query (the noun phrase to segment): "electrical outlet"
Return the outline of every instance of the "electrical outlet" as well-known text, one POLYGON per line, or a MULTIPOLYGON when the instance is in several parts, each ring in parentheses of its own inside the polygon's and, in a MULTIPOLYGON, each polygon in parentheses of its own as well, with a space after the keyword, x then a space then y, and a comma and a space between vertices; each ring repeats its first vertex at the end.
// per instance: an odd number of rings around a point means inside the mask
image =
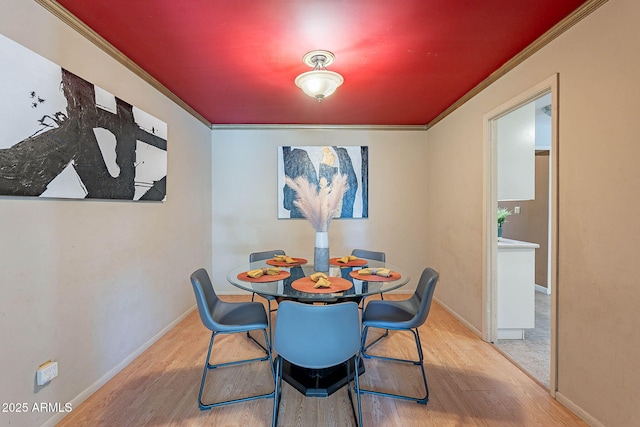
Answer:
POLYGON ((50 360, 39 366, 36 375, 37 385, 44 385, 50 381, 58 375, 58 363, 50 360))
POLYGON ((515 214, 519 214, 520 212, 520 208, 521 207, 518 206, 514 207, 514 212, 515 214))

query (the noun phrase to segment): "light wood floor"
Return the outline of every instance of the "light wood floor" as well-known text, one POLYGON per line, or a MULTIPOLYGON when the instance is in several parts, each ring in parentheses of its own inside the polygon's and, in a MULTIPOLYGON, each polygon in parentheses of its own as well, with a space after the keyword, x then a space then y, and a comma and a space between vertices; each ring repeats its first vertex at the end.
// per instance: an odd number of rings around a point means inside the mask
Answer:
MULTIPOLYGON (((443 426, 587 426, 550 396, 548 392, 502 356, 489 344, 482 341, 443 309, 434 303, 427 322, 420 330, 430 391, 430 402, 426 405, 369 395, 362 396, 364 426, 388 427, 443 426)), ((201 323, 196 311, 184 320, 61 421, 58 426, 270 426, 273 400, 265 399, 200 411, 197 404, 197 395, 210 334, 201 323)), ((280 410, 279 426, 355 426, 345 388, 326 398, 307 398, 284 382, 283 399, 280 410)), ((269 391, 273 388, 268 363, 256 363, 211 371, 207 379, 206 398, 224 398, 263 391, 269 391)), ((363 388, 383 387, 388 391, 413 391, 416 396, 422 394, 419 367, 366 359, 366 372, 360 377, 363 388)), ((260 353, 244 334, 221 337, 214 346, 214 362, 260 353)), ((390 336, 371 349, 380 352, 389 350, 411 357, 416 357, 411 334, 392 331, 390 336)), ((225 297, 229 301, 249 300, 245 296, 225 297)), ((407 296, 392 295, 388 298, 403 299, 407 296)))

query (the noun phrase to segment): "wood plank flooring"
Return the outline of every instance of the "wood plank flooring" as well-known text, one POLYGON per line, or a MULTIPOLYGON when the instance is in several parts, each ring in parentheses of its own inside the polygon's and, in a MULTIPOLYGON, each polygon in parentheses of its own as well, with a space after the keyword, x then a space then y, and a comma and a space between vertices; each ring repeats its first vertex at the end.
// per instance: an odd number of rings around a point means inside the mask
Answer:
MULTIPOLYGON (((548 392, 501 355, 489 344, 482 341, 434 302, 429 318, 420 330, 430 391, 430 402, 426 405, 369 395, 362 396, 364 426, 398 427, 436 426, 587 426, 581 420, 549 396, 548 392)), ((210 335, 195 311, 62 420, 58 426, 266 426, 270 425, 273 400, 265 399, 200 411, 197 404, 197 396, 210 335)), ((279 418, 279 426, 355 426, 345 387, 327 398, 307 398, 284 382, 283 395, 279 418)), ((255 363, 209 371, 204 399, 224 399, 273 389, 268 363, 255 363)), ((423 394, 419 367, 366 359, 366 371, 361 377, 362 387, 413 393, 417 396, 423 394)), ((214 346, 214 362, 261 354, 242 333, 231 336, 221 336, 214 346)), ((371 349, 372 354, 390 351, 412 358, 416 356, 412 337, 409 333, 391 332, 389 336, 371 349)), ((246 296, 223 296, 227 301, 247 301, 246 296)), ((408 296, 390 295, 388 299, 403 299, 408 296)), ((375 337, 373 329, 370 333, 371 340, 375 337)))

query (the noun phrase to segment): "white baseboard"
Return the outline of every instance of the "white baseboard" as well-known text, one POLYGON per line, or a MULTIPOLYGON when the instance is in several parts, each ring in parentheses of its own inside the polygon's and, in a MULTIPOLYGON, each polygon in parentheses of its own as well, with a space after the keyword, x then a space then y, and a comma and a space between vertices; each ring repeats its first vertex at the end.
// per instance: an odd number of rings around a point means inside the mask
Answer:
MULTIPOLYGON (((164 328, 112 369, 106 373, 95 382, 70 401, 72 408, 76 408, 84 401, 129 364, 165 334, 174 327, 198 307, 194 304, 184 313, 164 328)), ((42 427, 53 427, 67 415, 66 413, 58 413, 42 424, 42 427)))
MULTIPOLYGON (((574 403, 560 392, 558 390, 555 394, 555 399, 564 406, 592 427, 605 427, 605 425, 597 420, 582 408, 574 403)), ((481 332, 463 318, 460 317, 456 312, 436 298, 434 298, 438 304, 453 316, 460 321, 466 326, 475 334, 481 338, 482 336, 481 332)), ((546 288, 541 287, 545 293, 547 292, 546 288)))
POLYGON ((497 339, 500 340, 506 339, 513 340, 524 340, 524 329, 518 328, 497 328, 497 339))
POLYGON ((586 412, 584 409, 577 405, 569 399, 559 392, 556 392, 556 400, 587 423, 590 427, 605 427, 605 425, 586 412))
POLYGON ((453 310, 437 298, 434 298, 437 303, 442 307, 450 314, 465 325, 468 328, 476 335, 481 338, 482 338, 482 332, 472 325, 465 319, 463 318, 459 315, 453 310))
POLYGON ((542 285, 535 284, 535 288, 536 292, 542 292, 540 293, 550 294, 550 290, 546 287, 540 286, 542 285))
MULTIPOLYGON (((582 408, 574 403, 560 392, 556 390, 555 399, 573 413, 580 418, 591 427, 605 427, 605 425, 596 419, 582 408)), ((456 312, 436 298, 434 298, 439 305, 470 329, 473 333, 482 338, 481 332, 463 318, 460 317, 456 312)), ((542 288, 544 291, 546 294, 546 288, 542 288)))

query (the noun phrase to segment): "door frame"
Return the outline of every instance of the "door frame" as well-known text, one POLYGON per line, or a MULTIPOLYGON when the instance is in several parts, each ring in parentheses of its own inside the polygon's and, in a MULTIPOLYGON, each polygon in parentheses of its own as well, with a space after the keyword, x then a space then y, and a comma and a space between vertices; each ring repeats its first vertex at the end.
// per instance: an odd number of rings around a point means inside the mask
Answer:
POLYGON ((551 291, 550 394, 555 397, 557 386, 557 318, 558 308, 557 304, 558 286, 557 274, 558 258, 558 114, 559 107, 558 90, 559 74, 555 74, 526 91, 495 108, 483 116, 484 156, 483 207, 483 250, 482 259, 484 271, 482 287, 483 293, 482 299, 484 306, 482 313, 482 336, 485 341, 494 342, 497 337, 497 217, 497 166, 496 123, 499 118, 532 101, 547 93, 551 93, 552 114, 550 159, 551 179, 549 188, 550 232, 549 248, 551 291))

